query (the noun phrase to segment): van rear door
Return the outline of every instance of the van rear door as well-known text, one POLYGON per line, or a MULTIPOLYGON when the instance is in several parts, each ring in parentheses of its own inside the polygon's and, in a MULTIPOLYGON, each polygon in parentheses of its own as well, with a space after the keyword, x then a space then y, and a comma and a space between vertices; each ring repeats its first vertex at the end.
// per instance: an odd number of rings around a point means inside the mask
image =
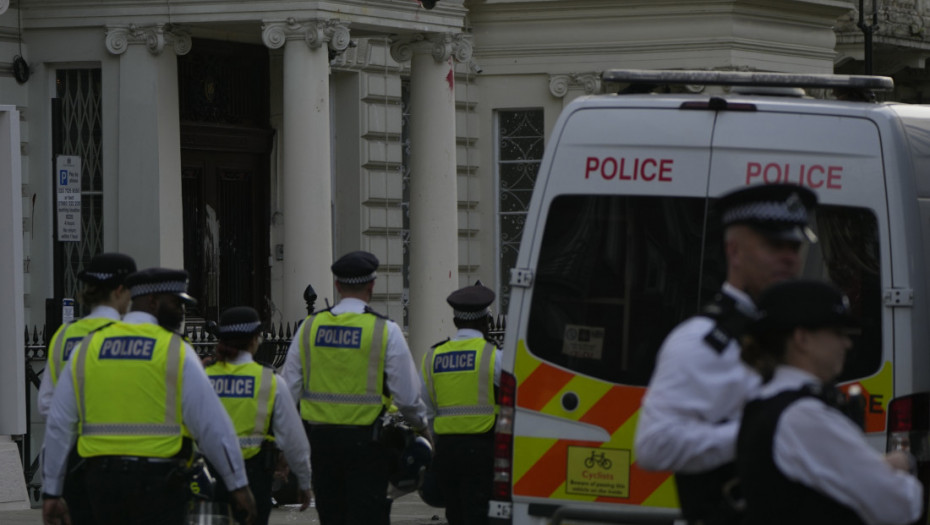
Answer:
POLYGON ((848 388, 852 383, 860 386, 866 399, 865 427, 868 433, 882 433, 885 429, 887 403, 893 395, 893 334, 882 326, 891 326, 891 310, 882 307, 882 289, 890 287, 891 249, 881 141, 878 127, 859 110, 853 111, 832 108, 831 114, 821 113, 812 102, 813 110, 805 113, 776 106, 777 111, 766 111, 762 103, 754 113, 720 112, 715 126, 711 164, 710 195, 719 195, 740 186, 764 183, 789 182, 809 187, 817 193, 820 202, 813 227, 820 241, 805 248, 803 273, 807 277, 829 280, 844 290, 851 302, 851 310, 862 322, 862 333, 856 336, 840 381, 848 388))
MULTIPOLYGON (((651 375, 657 349, 668 331, 710 297, 723 279, 719 243, 709 251, 703 240, 708 230, 706 202, 714 111, 682 111, 678 105, 654 98, 635 107, 618 107, 629 99, 623 97, 601 107, 568 106, 541 167, 517 265, 533 272, 531 287, 513 287, 509 320, 514 323, 505 344, 505 368, 513 371, 517 386, 513 434, 512 494, 514 523, 542 522, 558 505, 597 506, 612 504, 675 508, 678 503, 670 473, 645 472, 637 467, 633 439, 641 399, 651 375)), ((719 239, 719 230, 707 237, 719 239)))

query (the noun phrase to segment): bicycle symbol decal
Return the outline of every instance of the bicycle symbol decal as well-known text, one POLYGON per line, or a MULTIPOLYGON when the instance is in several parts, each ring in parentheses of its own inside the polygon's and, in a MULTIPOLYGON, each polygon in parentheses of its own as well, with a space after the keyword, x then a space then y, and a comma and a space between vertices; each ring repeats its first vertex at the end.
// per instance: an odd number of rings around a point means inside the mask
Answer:
POLYGON ((606 457, 604 452, 599 453, 595 450, 591 450, 591 455, 584 460, 584 464, 586 468, 592 468, 597 465, 606 470, 611 469, 612 463, 610 459, 606 457))

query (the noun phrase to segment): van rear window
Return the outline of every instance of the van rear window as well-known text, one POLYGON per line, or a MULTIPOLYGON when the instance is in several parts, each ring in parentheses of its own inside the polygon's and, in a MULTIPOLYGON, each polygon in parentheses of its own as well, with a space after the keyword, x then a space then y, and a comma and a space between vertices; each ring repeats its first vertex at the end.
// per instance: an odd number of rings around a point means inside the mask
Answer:
MULTIPOLYGON (((645 386, 649 381, 660 344, 675 325, 696 313, 719 290, 726 272, 719 221, 704 198, 673 197, 568 195, 556 198, 550 206, 534 279, 532 302, 526 339, 529 350, 541 358, 577 372, 619 384, 645 386)), ((864 321, 862 333, 856 337, 842 379, 859 378, 876 372, 881 362, 881 312, 877 223, 871 211, 859 208, 820 206, 814 228, 821 240, 804 251, 804 275, 809 277, 830 279, 848 293, 855 314, 864 321)))

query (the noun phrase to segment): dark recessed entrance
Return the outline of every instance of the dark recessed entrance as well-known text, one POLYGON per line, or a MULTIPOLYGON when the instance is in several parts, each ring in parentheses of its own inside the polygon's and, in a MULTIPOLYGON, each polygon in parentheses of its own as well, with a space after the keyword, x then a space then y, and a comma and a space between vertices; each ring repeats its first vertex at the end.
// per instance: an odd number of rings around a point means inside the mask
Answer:
POLYGON ((267 321, 270 273, 269 264, 269 171, 272 131, 269 124, 268 69, 268 51, 262 46, 195 39, 190 54, 178 58, 184 241, 184 263, 191 276, 190 291, 200 304, 188 315, 214 320, 222 310, 232 306, 245 305, 255 307, 267 321))

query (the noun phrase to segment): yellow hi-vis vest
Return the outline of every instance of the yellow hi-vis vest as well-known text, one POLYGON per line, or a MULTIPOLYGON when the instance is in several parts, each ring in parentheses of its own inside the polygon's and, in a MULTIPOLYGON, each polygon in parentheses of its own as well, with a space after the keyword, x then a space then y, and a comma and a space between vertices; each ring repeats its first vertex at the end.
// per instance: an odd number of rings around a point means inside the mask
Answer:
POLYGON ((181 450, 184 435, 190 435, 182 424, 181 401, 185 352, 181 336, 153 324, 128 324, 115 321, 112 325, 87 335, 72 356, 72 373, 79 416, 77 451, 83 457, 109 455, 171 458, 181 450))
POLYGON ((492 429, 498 409, 494 399, 494 346, 481 337, 447 342, 432 348, 424 357, 420 368, 429 394, 437 411, 433 424, 436 434, 478 434, 492 429))
POLYGON ((258 454, 264 441, 273 441, 271 434, 271 426, 277 383, 273 370, 252 362, 235 365, 227 362, 218 362, 205 370, 213 387, 229 415, 237 434, 244 459, 248 459, 258 454))
POLYGON ((384 395, 384 374, 387 343, 387 325, 385 319, 370 313, 344 313, 337 315, 325 311, 310 317, 303 323, 300 334, 300 350, 303 387, 301 394, 300 409, 302 418, 312 423, 351 425, 368 425, 373 423, 381 412, 391 402, 384 395))
POLYGON ((57 385, 64 363, 68 360, 72 352, 87 334, 114 322, 114 320, 106 317, 83 318, 70 323, 63 324, 56 332, 49 343, 48 361, 47 365, 53 385, 57 385))

